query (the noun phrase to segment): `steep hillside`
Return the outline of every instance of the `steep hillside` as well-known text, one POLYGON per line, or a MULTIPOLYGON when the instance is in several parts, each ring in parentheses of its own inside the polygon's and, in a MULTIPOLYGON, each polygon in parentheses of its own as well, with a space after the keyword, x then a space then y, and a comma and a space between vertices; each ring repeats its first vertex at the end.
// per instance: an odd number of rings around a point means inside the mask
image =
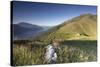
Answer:
POLYGON ((59 25, 54 27, 51 29, 50 29, 46 32, 42 34, 38 37, 39 40, 44 41, 49 41, 54 39, 63 40, 96 40, 97 28, 97 16, 96 15, 88 14, 85 14, 81 15, 77 17, 75 17, 67 21, 66 21, 63 23, 59 25))

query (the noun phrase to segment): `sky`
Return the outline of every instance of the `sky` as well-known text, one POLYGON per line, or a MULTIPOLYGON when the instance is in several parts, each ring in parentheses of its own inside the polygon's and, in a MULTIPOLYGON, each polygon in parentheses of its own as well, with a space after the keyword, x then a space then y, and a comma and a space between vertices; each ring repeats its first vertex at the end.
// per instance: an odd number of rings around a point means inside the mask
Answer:
POLYGON ((30 2, 17 1, 13 1, 12 5, 13 9, 12 7, 13 20, 12 18, 14 24, 16 24, 21 22, 25 22, 38 25, 43 26, 53 26, 63 23, 63 22, 72 18, 78 16, 82 14, 89 14, 87 13, 92 14, 97 14, 97 8, 96 6, 82 5, 77 5, 73 4, 75 5, 69 4, 59 4, 51 3, 53 4, 48 3, 30 2))

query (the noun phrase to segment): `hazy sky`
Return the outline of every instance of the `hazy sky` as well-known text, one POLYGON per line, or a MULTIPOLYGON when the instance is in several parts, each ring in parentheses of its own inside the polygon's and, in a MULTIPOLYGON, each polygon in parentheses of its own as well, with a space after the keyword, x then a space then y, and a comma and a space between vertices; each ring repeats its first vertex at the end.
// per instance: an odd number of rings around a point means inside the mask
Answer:
POLYGON ((54 4, 44 3, 28 2, 14 1, 12 5, 13 5, 13 23, 27 22, 28 23, 40 25, 44 26, 48 26, 57 25, 62 23, 66 20, 71 19, 73 17, 77 16, 81 14, 88 14, 86 13, 96 14, 97 12, 97 7, 95 6, 87 6, 79 5, 59 4, 54 4))

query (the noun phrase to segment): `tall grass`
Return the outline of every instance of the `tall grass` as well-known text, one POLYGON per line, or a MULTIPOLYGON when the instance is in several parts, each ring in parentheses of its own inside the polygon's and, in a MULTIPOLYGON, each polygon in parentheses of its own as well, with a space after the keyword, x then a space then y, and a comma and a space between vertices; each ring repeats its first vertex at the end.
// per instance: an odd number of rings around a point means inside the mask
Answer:
MULTIPOLYGON (((88 47, 86 47, 90 50, 84 49, 87 48, 83 46, 81 41, 80 46, 78 45, 77 47, 77 43, 76 43, 72 41, 74 45, 75 46, 71 45, 69 45, 71 46, 67 45, 71 43, 65 42, 61 43, 61 47, 60 45, 56 50, 57 54, 58 58, 57 56, 57 62, 56 60, 55 64, 58 63, 68 63, 77 62, 81 62, 96 61, 97 59, 97 57, 95 53, 96 53, 96 46, 95 46, 95 50, 94 48, 91 48, 91 44, 93 44, 92 42, 91 42, 84 45, 88 45, 88 47), (92 55, 91 52, 91 51, 93 51, 92 55), (90 47, 91 49, 89 49, 90 47)), ((44 55, 45 56, 46 45, 30 43, 31 45, 32 46, 27 46, 24 44, 19 44, 21 45, 14 44, 13 51, 13 64, 14 66, 23 65, 29 65, 36 64, 34 65, 41 64, 49 64, 46 62, 45 61, 44 55)), ((94 45, 95 45, 97 44, 95 42, 94 45)))

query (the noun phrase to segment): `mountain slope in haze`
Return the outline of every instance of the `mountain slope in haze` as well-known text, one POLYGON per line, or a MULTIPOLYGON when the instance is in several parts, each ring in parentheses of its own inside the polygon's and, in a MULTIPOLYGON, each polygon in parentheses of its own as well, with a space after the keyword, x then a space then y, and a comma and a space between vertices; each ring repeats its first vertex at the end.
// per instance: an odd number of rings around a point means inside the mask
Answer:
POLYGON ((41 26, 39 26, 27 23, 23 22, 17 24, 13 24, 13 31, 14 35, 13 33, 14 39, 14 40, 19 39, 27 39, 29 37, 34 36, 40 32, 44 30, 41 26))
POLYGON ((53 29, 50 29, 45 33, 39 36, 40 40, 46 40, 44 41, 48 40, 47 41, 55 39, 59 39, 60 41, 60 39, 65 40, 78 40, 76 39, 81 40, 96 40, 97 28, 97 15, 87 14, 82 14, 84 15, 79 15, 81 16, 76 17, 64 22, 64 23, 61 24, 52 28, 53 29))

